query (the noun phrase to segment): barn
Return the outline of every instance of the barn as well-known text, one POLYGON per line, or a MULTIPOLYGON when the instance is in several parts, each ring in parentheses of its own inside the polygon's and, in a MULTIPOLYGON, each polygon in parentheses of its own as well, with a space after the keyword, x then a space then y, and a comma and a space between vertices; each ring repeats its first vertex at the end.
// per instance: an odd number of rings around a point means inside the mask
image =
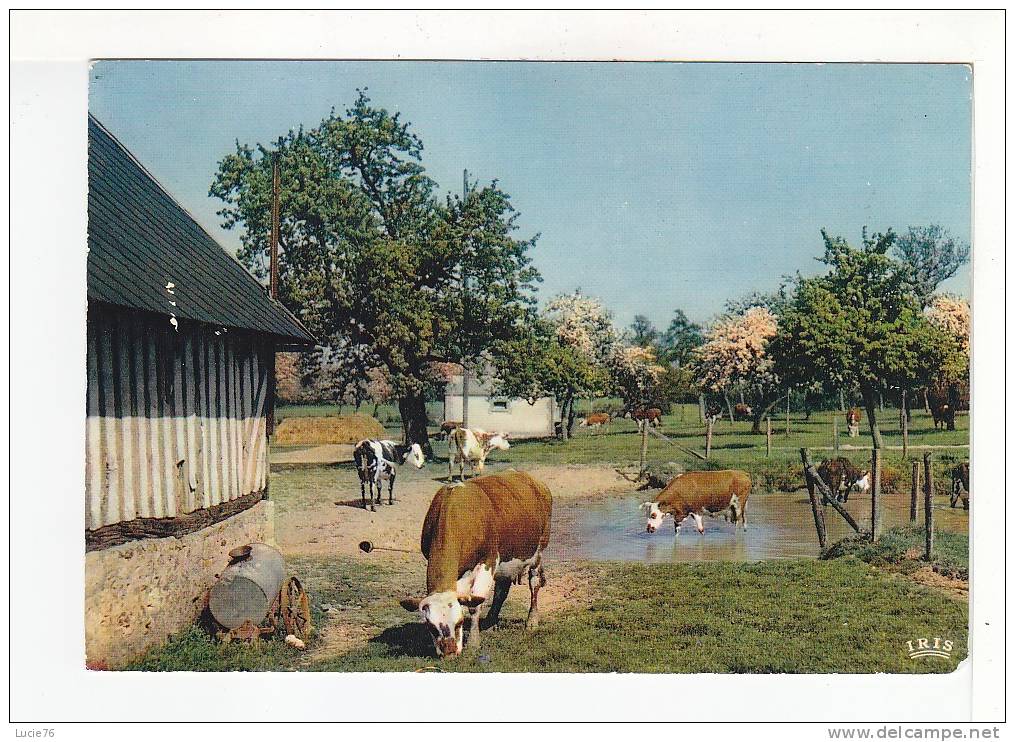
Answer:
MULTIPOLYGON (((506 433, 516 438, 552 437, 555 433, 555 424, 560 421, 560 413, 553 396, 541 397, 532 401, 496 395, 494 382, 489 378, 472 377, 469 381, 468 427, 506 433)), ((463 379, 460 375, 453 375, 445 386, 444 409, 444 420, 462 421, 463 395, 463 379)))
POLYGON ((111 133, 89 115, 88 128, 87 390, 85 471, 86 651, 88 667, 113 669, 192 622, 203 609, 207 592, 234 546, 273 539, 268 460, 274 401, 274 352, 302 349, 312 346, 314 339, 294 316, 267 295, 262 285, 210 237, 111 133))

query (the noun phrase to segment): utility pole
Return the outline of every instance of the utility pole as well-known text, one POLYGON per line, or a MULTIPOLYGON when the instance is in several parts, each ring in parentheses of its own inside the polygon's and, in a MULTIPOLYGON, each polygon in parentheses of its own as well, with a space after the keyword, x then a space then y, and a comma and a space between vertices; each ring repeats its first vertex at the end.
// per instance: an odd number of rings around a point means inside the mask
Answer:
POLYGON ((278 249, 280 225, 280 177, 278 155, 276 152, 273 156, 273 175, 270 250, 270 296, 273 300, 278 298, 278 249))
MULTIPOLYGON (((466 359, 463 352, 462 363, 462 426, 468 428, 469 381, 469 371, 466 359)), ((467 323, 467 301, 468 279, 465 270, 465 264, 463 263, 461 279, 462 283, 463 309, 463 323, 467 323)), ((464 208, 468 193, 468 171, 463 169, 463 216, 464 214, 464 208)), ((465 257, 463 252, 463 262, 465 257)))

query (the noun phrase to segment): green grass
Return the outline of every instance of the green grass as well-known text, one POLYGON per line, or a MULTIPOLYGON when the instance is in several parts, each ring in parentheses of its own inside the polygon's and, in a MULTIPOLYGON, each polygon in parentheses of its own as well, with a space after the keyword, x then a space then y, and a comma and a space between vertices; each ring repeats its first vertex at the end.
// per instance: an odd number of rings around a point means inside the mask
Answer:
MULTIPOLYGON (((921 559, 925 549, 925 532, 923 528, 903 527, 888 529, 874 545, 858 535, 844 539, 830 546, 822 559, 832 559, 851 556, 876 566, 889 568, 908 574, 928 564, 921 559)), ((935 571, 947 576, 968 580, 969 568, 969 547, 968 534, 940 531, 935 533, 934 550, 931 563, 935 571)))
POLYGON ((377 602, 376 587, 362 569, 348 574, 349 565, 320 566, 320 574, 300 565, 311 583, 345 575, 330 591, 315 597, 315 602, 364 600, 367 620, 376 625, 366 646, 313 664, 277 641, 252 646, 220 645, 194 628, 136 662, 132 669, 169 670, 272 670, 371 671, 552 672, 777 673, 852 672, 934 673, 952 671, 966 654, 968 606, 847 556, 833 561, 777 561, 749 564, 727 563, 651 565, 605 563, 585 566, 595 579, 595 599, 587 609, 571 609, 546 619, 537 631, 527 632, 516 606, 497 630, 484 632, 482 649, 452 660, 436 661, 427 632, 390 598, 377 602), (906 640, 938 636, 954 641, 953 657, 911 660, 906 656, 906 640))

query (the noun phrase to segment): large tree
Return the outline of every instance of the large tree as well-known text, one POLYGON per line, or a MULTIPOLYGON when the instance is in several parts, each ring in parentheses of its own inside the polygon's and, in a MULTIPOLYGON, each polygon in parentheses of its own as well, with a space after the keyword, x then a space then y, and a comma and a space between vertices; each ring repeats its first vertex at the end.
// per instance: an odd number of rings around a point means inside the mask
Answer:
POLYGON ((657 342, 659 338, 659 333, 651 321, 645 315, 637 314, 630 326, 632 344, 639 347, 646 348, 653 347, 657 342))
POLYGON ((668 327, 659 341, 660 351, 658 356, 661 361, 677 368, 685 368, 692 359, 694 350, 703 343, 703 334, 701 326, 690 321, 682 309, 677 309, 668 327))
POLYGON ((694 369, 701 389, 722 394, 730 407, 729 394, 735 390, 743 391, 750 395, 754 410, 752 432, 760 433, 760 422, 776 403, 781 392, 780 380, 767 349, 770 340, 777 334, 777 321, 775 315, 765 306, 752 306, 741 313, 721 318, 709 329, 704 342, 695 353, 694 369))
POLYGON ((913 289, 922 306, 927 306, 939 284, 954 275, 962 265, 968 262, 970 253, 969 245, 958 240, 951 236, 948 231, 939 225, 933 224, 923 227, 909 227, 907 233, 899 237, 894 244, 894 253, 910 270, 913 289))
POLYGON ((525 332, 516 338, 498 343, 498 358, 495 362, 500 389, 505 394, 533 401, 542 396, 553 394, 561 412, 561 436, 566 439, 572 435, 576 417, 576 403, 579 399, 603 396, 613 388, 609 362, 620 346, 619 339, 610 314, 598 299, 576 293, 557 296, 549 302, 540 316, 525 326, 525 332))
POLYGON ((240 144, 222 160, 210 191, 227 205, 219 212, 225 228, 241 229, 239 259, 263 277, 267 270, 273 157, 278 159, 281 173, 280 299, 329 345, 361 348, 371 366, 382 367, 399 403, 405 440, 429 447, 424 393, 433 383, 432 364, 474 358, 494 347, 496 340, 512 337, 522 327, 539 277, 527 254, 536 239, 515 239, 517 213, 497 183, 471 189, 467 197, 435 198, 434 185, 421 163, 423 144, 407 122, 375 106, 361 90, 355 103, 342 115, 333 112, 314 129, 291 131, 269 146, 240 144))
POLYGON ((822 229, 825 251, 822 260, 830 270, 823 276, 798 280, 792 297, 780 317, 778 333, 769 346, 778 372, 788 382, 803 385, 820 381, 830 390, 850 386, 859 388, 868 419, 874 448, 883 447, 875 414, 880 394, 889 387, 910 388, 933 377, 957 348, 953 340, 925 319, 912 284, 908 267, 887 255, 895 240, 893 231, 869 236, 864 229, 862 246, 854 249, 842 237, 832 237, 822 229))

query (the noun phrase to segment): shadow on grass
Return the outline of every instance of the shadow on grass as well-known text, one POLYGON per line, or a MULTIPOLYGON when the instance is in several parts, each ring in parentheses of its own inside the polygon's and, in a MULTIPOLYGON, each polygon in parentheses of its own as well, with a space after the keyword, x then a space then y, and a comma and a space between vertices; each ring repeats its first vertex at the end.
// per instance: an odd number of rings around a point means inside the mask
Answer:
POLYGON ((370 639, 368 643, 386 645, 388 657, 407 657, 419 659, 435 659, 435 652, 433 643, 424 625, 418 621, 411 622, 387 628, 380 634, 370 639))

